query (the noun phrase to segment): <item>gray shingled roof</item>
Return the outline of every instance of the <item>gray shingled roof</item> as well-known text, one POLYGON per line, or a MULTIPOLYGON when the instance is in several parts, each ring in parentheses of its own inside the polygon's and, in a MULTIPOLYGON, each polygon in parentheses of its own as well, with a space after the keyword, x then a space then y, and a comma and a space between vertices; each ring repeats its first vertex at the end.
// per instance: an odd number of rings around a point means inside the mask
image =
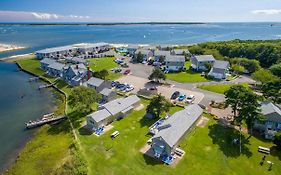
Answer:
POLYGON ((182 52, 185 52, 185 54, 189 54, 190 53, 188 49, 175 49, 173 50, 176 55, 180 55, 184 53, 182 52))
POLYGON ((261 102, 261 112, 265 117, 268 120, 276 122, 281 122, 281 109, 277 106, 271 102, 267 101, 263 102, 261 102))
POLYGON ((169 56, 166 56, 166 61, 169 62, 185 62, 185 57, 183 56, 167 55, 169 56))
POLYGON ((73 62, 71 61, 78 63, 86 63, 87 62, 84 58, 74 57, 67 57, 66 60, 70 62, 73 62))
POLYGON ((38 53, 42 53, 46 54, 47 53, 51 53, 63 51, 66 51, 74 49, 75 48, 71 45, 67 45, 69 46, 64 46, 49 48, 37 51, 35 52, 38 53))
POLYGON ((48 58, 45 58, 41 60, 40 63, 47 64, 48 65, 52 64, 56 62, 56 60, 48 58))
POLYGON ((203 113, 203 109, 198 105, 196 104, 192 104, 188 106, 183 110, 177 112, 162 123, 159 127, 162 128, 153 138, 157 138, 160 137, 171 147, 172 147, 177 144, 184 134, 190 129, 203 113))
POLYGON ((87 82, 87 84, 92 86, 95 87, 99 87, 104 81, 104 80, 94 77, 90 78, 87 82))
POLYGON ((112 90, 108 88, 105 88, 99 93, 105 96, 109 96, 113 91, 112 90))
POLYGON ((198 62, 211 61, 215 61, 215 57, 214 59, 213 55, 197 55, 193 56, 198 62))
POLYGON ((61 69, 62 71, 65 66, 65 64, 57 63, 59 62, 55 62, 51 64, 47 67, 49 68, 61 71, 61 69))
POLYGON ((216 60, 214 63, 213 68, 216 69, 223 69, 224 70, 228 68, 229 66, 229 62, 227 61, 216 60))
POLYGON ((167 51, 157 50, 155 51, 154 52, 154 56, 165 56, 170 55, 170 51, 167 51))
POLYGON ((111 115, 106 109, 102 109, 102 110, 97 111, 89 115, 94 121, 99 122, 111 116, 111 115))
POLYGON ((146 49, 137 49, 135 53, 138 53, 136 54, 140 53, 144 55, 147 55, 151 52, 153 51, 146 49))
POLYGON ((112 115, 116 115, 116 114, 125 110, 130 107, 134 104, 140 101, 140 99, 135 95, 130 96, 125 98, 120 98, 107 103, 102 106, 109 111, 112 115))

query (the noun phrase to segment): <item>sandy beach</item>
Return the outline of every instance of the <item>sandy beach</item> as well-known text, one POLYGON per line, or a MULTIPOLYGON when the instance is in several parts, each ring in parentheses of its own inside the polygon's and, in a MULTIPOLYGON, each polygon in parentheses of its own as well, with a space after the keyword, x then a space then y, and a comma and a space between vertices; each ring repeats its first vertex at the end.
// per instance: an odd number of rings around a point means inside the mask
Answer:
POLYGON ((0 53, 3 52, 11 51, 16 50, 23 49, 26 47, 21 46, 6 44, 1 44, 0 42, 0 53))

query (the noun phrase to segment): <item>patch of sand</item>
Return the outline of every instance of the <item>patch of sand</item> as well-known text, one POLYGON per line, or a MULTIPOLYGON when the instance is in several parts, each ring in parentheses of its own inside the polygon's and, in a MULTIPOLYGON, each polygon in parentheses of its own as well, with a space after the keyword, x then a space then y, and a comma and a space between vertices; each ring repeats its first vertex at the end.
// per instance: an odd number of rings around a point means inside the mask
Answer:
POLYGON ((209 120, 209 119, 205 117, 201 117, 201 118, 197 124, 196 126, 201 127, 202 128, 206 126, 209 120))

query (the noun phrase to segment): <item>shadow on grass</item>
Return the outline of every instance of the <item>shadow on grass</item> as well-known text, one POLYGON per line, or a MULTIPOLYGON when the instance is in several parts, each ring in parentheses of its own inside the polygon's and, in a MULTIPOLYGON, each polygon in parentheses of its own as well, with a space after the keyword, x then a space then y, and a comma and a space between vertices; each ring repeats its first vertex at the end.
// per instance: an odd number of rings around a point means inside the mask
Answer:
POLYGON ((147 165, 153 165, 151 166, 160 165, 164 163, 162 162, 161 161, 148 156, 149 155, 143 154, 144 159, 147 165))
POLYGON ((86 125, 80 128, 79 129, 78 131, 80 135, 92 135, 92 132, 88 130, 90 129, 87 129, 86 125))
POLYGON ((270 149, 270 154, 273 156, 278 157, 279 160, 281 160, 281 149, 276 146, 272 146, 270 149))
POLYGON ((140 122, 142 128, 143 127, 147 127, 148 126, 149 127, 150 126, 158 120, 160 118, 154 118, 150 119, 146 117, 146 115, 142 117, 139 122, 140 122))
POLYGON ((70 119, 73 125, 73 126, 75 129, 80 128, 82 122, 85 121, 85 117, 89 114, 91 113, 91 111, 86 113, 85 111, 85 113, 77 111, 77 110, 74 111, 68 114, 68 116, 70 119))
MULTIPOLYGON (((222 151, 225 156, 230 157, 239 157, 240 155, 240 149, 239 144, 234 144, 233 141, 234 139, 238 139, 240 138, 240 134, 239 131, 235 130, 235 129, 223 127, 223 126, 218 124, 214 124, 214 125, 209 126, 209 135, 211 138, 213 142, 213 144, 217 144, 218 145, 220 150, 222 151)), ((243 135, 241 135, 242 140, 241 151, 242 149, 241 154, 248 156, 246 157, 251 157, 252 155, 252 153, 246 145, 249 144, 249 140, 243 135)))
POLYGON ((62 121, 62 122, 55 125, 51 125, 50 130, 49 128, 48 133, 54 135, 62 133, 69 133, 71 132, 71 128, 68 120, 66 120, 62 121))

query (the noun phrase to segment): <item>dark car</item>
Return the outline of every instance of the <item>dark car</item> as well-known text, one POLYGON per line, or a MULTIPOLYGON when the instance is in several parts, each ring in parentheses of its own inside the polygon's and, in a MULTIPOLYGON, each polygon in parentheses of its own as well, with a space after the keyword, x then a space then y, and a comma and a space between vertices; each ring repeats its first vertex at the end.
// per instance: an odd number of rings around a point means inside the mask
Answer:
POLYGON ((129 69, 125 71, 124 74, 126 75, 130 73, 130 69, 129 69))
POLYGON ((180 92, 178 91, 176 91, 172 94, 171 99, 173 99, 174 100, 178 98, 180 94, 180 92))

